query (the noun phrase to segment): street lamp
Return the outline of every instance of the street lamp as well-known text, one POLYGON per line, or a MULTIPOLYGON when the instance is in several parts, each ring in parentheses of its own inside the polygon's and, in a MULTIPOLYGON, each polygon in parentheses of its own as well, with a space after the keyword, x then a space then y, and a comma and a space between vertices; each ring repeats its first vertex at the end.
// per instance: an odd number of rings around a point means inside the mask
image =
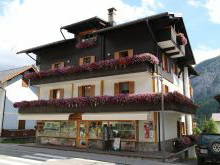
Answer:
POLYGON ((160 80, 161 86, 161 110, 160 114, 162 122, 162 144, 161 148, 163 160, 164 163, 166 160, 166 154, 165 143, 166 145, 165 140, 165 117, 164 102, 164 95, 163 80, 163 74, 162 67, 159 68, 161 68, 160 71, 161 74, 159 76, 159 74, 152 77, 154 78, 158 78, 160 80))

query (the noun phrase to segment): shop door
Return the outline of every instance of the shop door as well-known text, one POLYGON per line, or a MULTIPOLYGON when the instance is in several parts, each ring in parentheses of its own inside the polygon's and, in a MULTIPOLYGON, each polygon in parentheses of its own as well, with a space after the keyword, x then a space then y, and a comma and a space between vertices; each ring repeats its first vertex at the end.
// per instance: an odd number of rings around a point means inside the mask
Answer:
POLYGON ((77 142, 77 147, 82 148, 86 148, 88 144, 88 135, 87 122, 85 121, 78 121, 78 127, 77 142))

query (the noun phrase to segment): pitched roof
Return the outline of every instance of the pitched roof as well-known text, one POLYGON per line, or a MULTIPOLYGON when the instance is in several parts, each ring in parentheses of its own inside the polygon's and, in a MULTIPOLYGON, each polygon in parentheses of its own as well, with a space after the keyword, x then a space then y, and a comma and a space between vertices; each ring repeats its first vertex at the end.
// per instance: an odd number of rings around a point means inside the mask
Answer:
POLYGON ((19 75, 32 68, 32 69, 36 71, 36 68, 33 66, 25 66, 17 68, 6 70, 0 71, 0 83, 3 83, 19 75))

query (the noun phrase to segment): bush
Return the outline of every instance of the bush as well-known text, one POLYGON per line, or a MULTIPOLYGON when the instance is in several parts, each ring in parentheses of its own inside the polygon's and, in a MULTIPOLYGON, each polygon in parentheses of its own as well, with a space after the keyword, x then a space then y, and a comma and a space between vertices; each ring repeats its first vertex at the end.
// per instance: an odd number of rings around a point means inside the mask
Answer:
POLYGON ((202 128, 202 132, 207 133, 218 133, 218 130, 216 122, 212 120, 207 120, 209 121, 205 121, 204 124, 202 128))
POLYGON ((201 129, 197 127, 195 128, 193 128, 193 133, 194 135, 198 135, 202 133, 201 129))

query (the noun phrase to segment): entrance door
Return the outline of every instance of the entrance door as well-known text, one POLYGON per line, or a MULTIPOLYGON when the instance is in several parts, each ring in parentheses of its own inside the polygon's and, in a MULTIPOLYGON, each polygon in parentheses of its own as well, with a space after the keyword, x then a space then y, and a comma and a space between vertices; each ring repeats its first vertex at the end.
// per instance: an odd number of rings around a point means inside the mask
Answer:
POLYGON ((88 135, 87 126, 87 122, 83 121, 78 121, 78 128, 77 143, 77 147, 82 148, 86 148, 88 143, 88 135))

